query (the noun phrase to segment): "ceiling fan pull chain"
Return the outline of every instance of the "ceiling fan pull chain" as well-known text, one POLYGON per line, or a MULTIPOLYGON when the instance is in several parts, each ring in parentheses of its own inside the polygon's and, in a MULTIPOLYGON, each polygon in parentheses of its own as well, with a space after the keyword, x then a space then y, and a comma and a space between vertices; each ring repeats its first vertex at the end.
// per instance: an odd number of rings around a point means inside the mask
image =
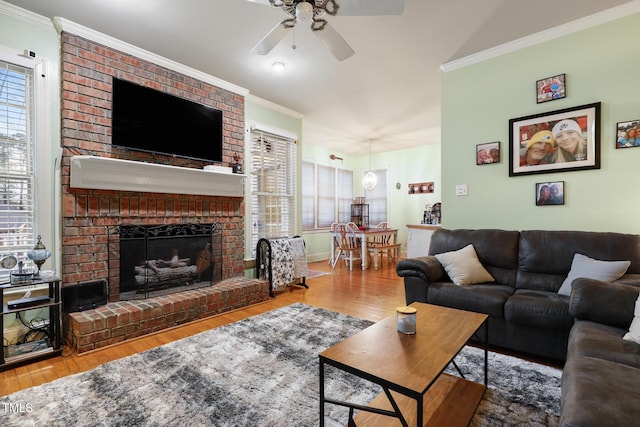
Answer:
POLYGON ((294 26, 293 31, 293 41, 292 48, 294 51, 297 47, 296 42, 296 29, 294 26))

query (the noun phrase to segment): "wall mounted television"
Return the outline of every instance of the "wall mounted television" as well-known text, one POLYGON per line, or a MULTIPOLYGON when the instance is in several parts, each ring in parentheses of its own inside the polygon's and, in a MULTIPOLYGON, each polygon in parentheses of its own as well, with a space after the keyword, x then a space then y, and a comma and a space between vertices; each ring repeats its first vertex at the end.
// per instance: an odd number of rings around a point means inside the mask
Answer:
POLYGON ((223 112, 214 108, 113 77, 112 94, 112 145, 128 149, 182 157, 210 162, 221 162, 223 141, 223 112))

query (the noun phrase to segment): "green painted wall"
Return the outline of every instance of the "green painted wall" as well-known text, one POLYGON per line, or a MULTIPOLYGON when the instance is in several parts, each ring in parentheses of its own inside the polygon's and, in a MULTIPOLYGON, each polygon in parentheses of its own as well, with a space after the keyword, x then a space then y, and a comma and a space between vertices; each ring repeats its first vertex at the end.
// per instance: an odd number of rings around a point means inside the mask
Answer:
POLYGON ((640 180, 640 148, 615 149, 616 122, 640 119, 640 103, 638 42, 640 38, 640 13, 454 71, 443 73, 442 86, 442 148, 443 226, 450 228, 557 229, 640 233, 640 190, 635 186, 640 180), (508 177, 508 119, 587 104, 601 101, 601 169, 597 170, 550 173, 526 176, 508 177), (536 103, 535 82, 540 79, 565 72, 567 80, 567 98, 540 104, 536 103), (565 205, 536 207, 534 191, 535 182, 565 181, 565 205), (475 166, 475 145, 493 141, 500 141, 502 162, 494 165, 475 166), (456 184, 468 184, 469 196, 455 196, 456 184))
MULTIPOLYGON (((426 203, 431 204, 441 201, 441 179, 440 145, 425 145, 420 147, 375 154, 371 155, 371 169, 388 169, 388 220, 391 226, 399 229, 398 241, 406 245, 407 237, 406 224, 420 224, 426 203), (408 183, 431 182, 435 183, 434 194, 408 194, 408 183), (396 183, 400 183, 400 189, 396 189, 396 183)), ((303 146, 303 159, 334 166, 341 161, 330 161, 329 155, 334 154, 345 159, 341 166, 354 171, 354 196, 366 196, 365 192, 361 185, 363 173, 369 169, 369 155, 355 157, 313 146, 303 146)), ((329 258, 330 250, 330 238, 327 231, 304 233, 308 256, 312 261, 329 258)), ((401 250, 406 252, 406 246, 401 250)))

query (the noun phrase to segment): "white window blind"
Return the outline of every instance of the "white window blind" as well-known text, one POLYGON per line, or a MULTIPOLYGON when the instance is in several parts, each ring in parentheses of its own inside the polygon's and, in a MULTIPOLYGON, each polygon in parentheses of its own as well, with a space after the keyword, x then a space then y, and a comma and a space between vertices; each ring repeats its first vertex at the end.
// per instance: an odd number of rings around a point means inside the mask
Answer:
POLYGON ((316 185, 315 164, 311 162, 303 161, 302 166, 302 226, 304 230, 312 229, 315 228, 316 196, 315 198, 316 190, 315 192, 316 185))
POLYGON ((254 128, 251 132, 251 181, 252 197, 251 201, 252 241, 252 254, 254 257, 258 240, 262 238, 292 236, 296 235, 296 141, 292 139, 254 128))
POLYGON ((342 169, 338 169, 337 172, 338 177, 337 198, 338 207, 337 220, 336 222, 345 223, 351 221, 351 205, 353 202, 354 197, 353 190, 353 171, 342 169))
POLYGON ((319 228, 329 228, 335 220, 336 214, 336 172, 334 168, 327 166, 319 165, 317 166, 318 174, 317 187, 318 203, 317 226, 319 228))
POLYGON ((350 208, 353 198, 353 171, 319 164, 303 160, 302 167, 303 178, 302 199, 303 230, 311 230, 330 227, 333 222, 350 222, 350 208))
MULTIPOLYGON (((12 254, 27 262, 26 252, 34 247, 34 178, 33 139, 33 70, 0 60, 0 255, 12 254)), ((9 272, 0 268, 0 282, 9 281, 9 272)))
POLYGON ((372 227, 381 222, 388 221, 387 214, 387 170, 385 169, 373 171, 377 178, 377 184, 374 190, 370 191, 365 191, 366 203, 369 203, 369 225, 372 227))

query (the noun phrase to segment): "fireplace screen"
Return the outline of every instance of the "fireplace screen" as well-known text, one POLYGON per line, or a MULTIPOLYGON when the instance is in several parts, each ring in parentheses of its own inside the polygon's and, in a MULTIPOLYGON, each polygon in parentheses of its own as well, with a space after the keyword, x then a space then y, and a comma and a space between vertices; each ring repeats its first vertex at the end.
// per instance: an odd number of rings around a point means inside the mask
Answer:
POLYGON ((122 225, 115 228, 111 241, 119 245, 119 251, 108 251, 119 257, 119 300, 127 300, 145 298, 190 289, 205 287, 222 280, 222 236, 220 224, 174 224, 157 226, 122 225))

